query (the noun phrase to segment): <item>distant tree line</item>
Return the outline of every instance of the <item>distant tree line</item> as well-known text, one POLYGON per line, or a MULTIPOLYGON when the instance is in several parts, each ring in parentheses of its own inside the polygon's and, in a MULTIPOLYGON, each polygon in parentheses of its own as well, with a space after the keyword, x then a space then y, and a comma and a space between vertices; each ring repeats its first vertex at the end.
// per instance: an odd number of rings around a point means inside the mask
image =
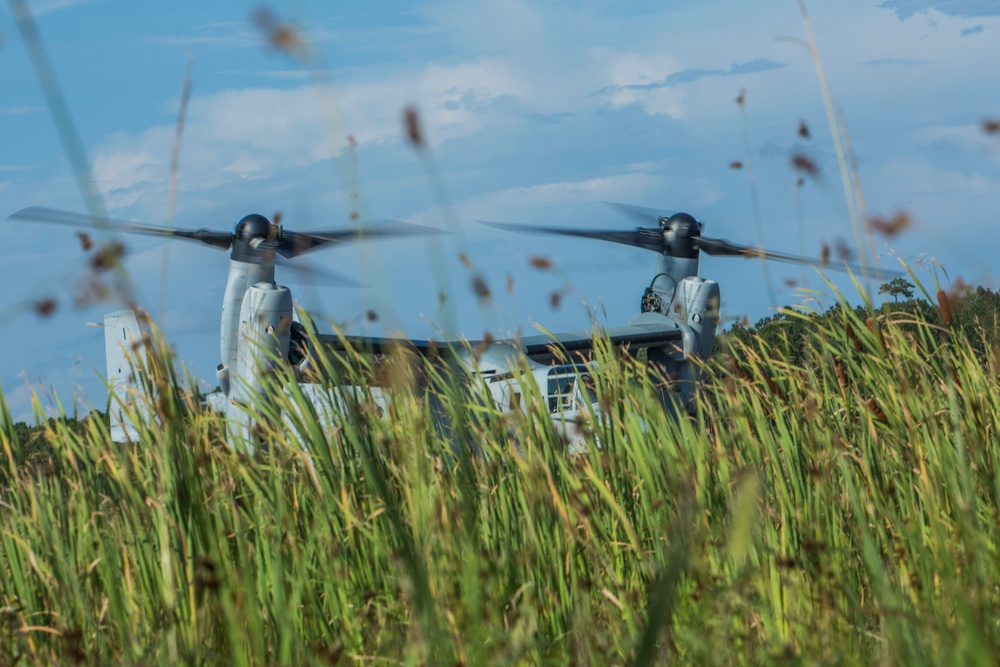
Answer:
MULTIPOLYGON (((57 424, 63 424, 73 433, 82 434, 87 427, 87 420, 92 419, 104 420, 105 425, 109 424, 107 414, 98 410, 93 410, 83 418, 65 417, 52 417, 41 423, 33 425, 20 421, 13 423, 7 432, 0 431, 0 437, 12 436, 12 451, 14 468, 35 470, 43 469, 47 472, 58 472, 47 469, 57 465, 58 457, 53 456, 52 445, 45 433, 52 430, 57 424)), ((6 485, 4 470, 7 466, 0 466, 0 487, 6 485)))
MULTIPOLYGON (((950 335, 969 344, 981 358, 985 359, 989 350, 1000 349, 1000 293, 981 286, 973 287, 962 286, 950 293, 941 292, 937 295, 938 303, 933 303, 925 298, 914 298, 916 287, 904 278, 895 278, 879 286, 879 293, 893 298, 870 311, 863 305, 854 307, 862 321, 871 318, 890 319, 904 329, 926 324, 937 326, 950 335)), ((738 322, 717 337, 714 356, 730 351, 734 342, 739 342, 754 350, 781 350, 790 362, 797 363, 803 361, 810 345, 818 341, 817 332, 828 331, 840 324, 842 304, 838 303, 823 312, 803 313, 787 308, 759 320, 752 326, 738 322)))

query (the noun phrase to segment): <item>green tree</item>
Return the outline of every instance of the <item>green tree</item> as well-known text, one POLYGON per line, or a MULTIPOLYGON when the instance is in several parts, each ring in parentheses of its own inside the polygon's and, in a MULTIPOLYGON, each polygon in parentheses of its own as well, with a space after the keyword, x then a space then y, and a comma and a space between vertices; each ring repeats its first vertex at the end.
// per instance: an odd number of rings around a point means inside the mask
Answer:
POLYGON ((894 302, 898 302, 899 297, 904 297, 907 301, 913 298, 915 286, 903 277, 896 277, 880 286, 879 290, 879 294, 888 294, 893 297, 894 302))
POLYGON ((954 317, 954 328, 961 331, 977 353, 984 357, 987 349, 1000 344, 1000 294, 982 286, 977 287, 958 297, 953 303, 954 317))

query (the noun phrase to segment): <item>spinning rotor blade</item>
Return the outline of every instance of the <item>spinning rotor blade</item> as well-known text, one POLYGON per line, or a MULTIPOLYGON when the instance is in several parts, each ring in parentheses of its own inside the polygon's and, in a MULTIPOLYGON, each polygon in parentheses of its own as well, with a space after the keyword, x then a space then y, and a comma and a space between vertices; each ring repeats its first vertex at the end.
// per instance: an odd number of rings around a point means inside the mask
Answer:
MULTIPOLYGON (((309 264, 305 265, 291 261, 281 256, 274 256, 270 259, 277 265, 290 269, 292 274, 297 280, 297 284, 306 284, 325 287, 348 288, 358 288, 365 287, 364 284, 335 272, 317 268, 309 264)), ((288 274, 284 273, 284 280, 288 281, 288 274)))
POLYGON ((8 219, 19 220, 27 220, 86 228, 169 237, 175 237, 198 242, 222 249, 230 249, 234 236, 229 232, 219 232, 202 229, 192 230, 171 228, 97 217, 38 206, 33 206, 13 213, 8 219))
MULTIPOLYGON (((689 233, 674 237, 674 253, 689 244, 711 256, 761 258, 768 260, 812 266, 818 268, 852 272, 859 275, 865 272, 859 264, 850 262, 825 262, 819 259, 760 249, 745 245, 735 244, 726 240, 702 236, 698 233, 689 233)), ((608 241, 669 254, 673 254, 666 230, 655 228, 637 228, 633 231, 595 230, 512 224, 508 223, 479 221, 487 226, 519 233, 560 235, 608 241)), ((902 272, 868 267, 883 276, 904 276, 902 272)), ((652 211, 654 215, 664 217, 664 212, 654 210, 614 204, 620 206, 648 212, 652 211)))
POLYGON ((617 210, 622 213, 642 222, 647 223, 658 224, 661 218, 668 218, 677 213, 676 211, 664 210, 615 202, 611 202, 605 201, 604 204, 617 210))
POLYGON ((541 226, 511 224, 502 222, 478 221, 482 224, 496 228, 519 233, 538 234, 548 234, 597 239, 657 251, 665 251, 666 247, 662 231, 658 229, 646 228, 637 228, 632 231, 602 230, 594 230, 575 228, 561 228, 541 226))
POLYGON ((445 230, 394 220, 377 221, 372 227, 312 232, 296 232, 283 230, 275 245, 276 252, 287 258, 292 258, 317 249, 354 241, 359 241, 369 238, 381 238, 421 234, 442 234, 445 230))
MULTIPOLYGON (((760 249, 750 246, 735 244, 727 240, 698 236, 693 239, 700 249, 710 256, 760 258, 768 260, 812 266, 818 268, 852 272, 859 275, 864 272, 862 267, 856 263, 844 261, 833 262, 790 254, 760 249)), ((888 276, 905 275, 898 271, 875 269, 879 274, 888 276)))

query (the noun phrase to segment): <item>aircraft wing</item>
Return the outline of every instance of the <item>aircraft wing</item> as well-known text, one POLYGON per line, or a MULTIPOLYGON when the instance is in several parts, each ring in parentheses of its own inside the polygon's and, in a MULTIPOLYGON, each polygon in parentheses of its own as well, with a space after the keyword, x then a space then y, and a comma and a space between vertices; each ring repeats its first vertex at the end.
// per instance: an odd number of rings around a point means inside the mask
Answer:
MULTIPOLYGON (((609 329, 602 332, 614 346, 626 345, 636 348, 656 347, 682 339, 682 331, 676 325, 670 326, 645 324, 643 325, 631 325, 609 329)), ((523 348, 524 353, 529 357, 539 353, 553 346, 569 351, 589 349, 593 346, 593 330, 549 335, 539 335, 517 339, 505 339, 523 348)))
MULTIPOLYGON (((550 363, 558 360, 559 352, 578 353, 588 351, 593 348, 595 331, 590 330, 570 333, 545 334, 517 339, 508 339, 510 343, 521 348, 525 356, 539 363, 550 363)), ((682 340, 683 333, 677 324, 664 317, 665 322, 639 323, 597 331, 599 336, 604 336, 615 347, 627 347, 637 349, 662 346, 682 340)))
MULTIPOLYGON (((321 343, 335 350, 343 350, 349 346, 355 350, 384 355, 392 349, 408 349, 422 356, 444 355, 449 349, 449 342, 456 350, 479 349, 487 345, 507 345, 536 362, 545 364, 557 361, 561 351, 576 354, 588 351, 593 347, 595 331, 589 330, 567 333, 533 335, 528 337, 473 341, 456 340, 447 342, 431 340, 412 340, 403 338, 325 335, 318 336, 321 343)), ((634 322, 626 326, 598 330, 598 336, 604 335, 615 348, 625 346, 634 349, 664 346, 682 340, 683 333, 679 326, 667 317, 659 316, 654 321, 634 322)))
POLYGON ((349 347, 353 350, 360 352, 369 352, 373 354, 386 354, 393 350, 406 349, 413 351, 423 356, 439 354, 448 347, 445 343, 432 340, 414 340, 401 337, 378 337, 338 335, 334 334, 321 334, 316 337, 320 343, 329 349, 343 351, 349 347))

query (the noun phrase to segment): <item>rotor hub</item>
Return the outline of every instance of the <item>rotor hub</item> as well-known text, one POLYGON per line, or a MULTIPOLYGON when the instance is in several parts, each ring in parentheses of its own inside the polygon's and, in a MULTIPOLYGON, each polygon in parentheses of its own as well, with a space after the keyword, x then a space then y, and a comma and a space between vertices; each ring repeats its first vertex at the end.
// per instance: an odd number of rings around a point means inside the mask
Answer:
POLYGON ((698 254, 698 247, 694 238, 700 235, 701 225, 694 217, 686 213, 675 213, 669 217, 660 219, 660 226, 663 231, 665 241, 671 255, 680 258, 696 258, 698 254))
POLYGON ((270 233, 271 223, 266 217, 258 214, 250 214, 241 219, 237 224, 235 228, 234 235, 237 240, 245 242, 249 242, 255 239, 268 238, 270 233))
POLYGON ((667 218, 661 218, 660 223, 661 228, 672 230, 677 237, 686 238, 698 235, 701 230, 701 226, 695 218, 689 214, 685 213, 677 213, 667 218))

